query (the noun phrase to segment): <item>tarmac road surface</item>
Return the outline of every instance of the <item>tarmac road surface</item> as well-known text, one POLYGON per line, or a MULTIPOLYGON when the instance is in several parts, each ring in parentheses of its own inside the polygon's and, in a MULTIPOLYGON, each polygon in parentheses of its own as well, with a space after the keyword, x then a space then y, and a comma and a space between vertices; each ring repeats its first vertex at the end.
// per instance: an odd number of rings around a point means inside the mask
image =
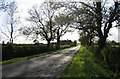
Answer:
POLYGON ((71 59, 77 52, 79 50, 80 46, 76 46, 76 47, 71 48, 55 52, 54 53, 43 56, 33 58, 25 60, 18 62, 13 63, 5 65, 2 66, 2 77, 59 77, 64 70, 67 65, 71 59))

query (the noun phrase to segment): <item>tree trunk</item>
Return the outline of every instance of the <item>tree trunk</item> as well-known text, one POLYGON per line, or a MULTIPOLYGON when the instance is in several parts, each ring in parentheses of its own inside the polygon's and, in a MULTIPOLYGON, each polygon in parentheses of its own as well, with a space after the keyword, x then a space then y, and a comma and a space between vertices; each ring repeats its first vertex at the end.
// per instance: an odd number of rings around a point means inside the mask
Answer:
POLYGON ((103 34, 102 31, 101 26, 102 28, 102 13, 101 2, 96 2, 96 12, 97 16, 96 17, 97 24, 98 30, 97 28, 99 40, 98 41, 98 47, 96 51, 96 55, 97 59, 100 59, 101 61, 102 57, 102 54, 100 53, 103 48, 105 45, 106 39, 105 39, 103 34))
POLYGON ((91 33, 93 32, 88 32, 88 36, 87 34, 88 40, 88 45, 90 46, 92 43, 92 34, 91 33))
POLYGON ((47 40, 47 46, 50 47, 50 40, 47 40))
POLYGON ((103 54, 101 52, 105 46, 106 44, 106 37, 103 36, 102 38, 99 38, 98 42, 98 46, 96 51, 96 55, 97 59, 102 61, 104 58, 103 54))
POLYGON ((89 38, 89 46, 92 45, 92 33, 89 38))
POLYGON ((60 26, 57 31, 57 42, 56 49, 59 49, 60 47, 60 31, 59 33, 60 28, 60 26))
POLYGON ((11 27, 10 38, 10 43, 13 43, 13 24, 11 22, 11 27))
POLYGON ((106 43, 106 37, 103 36, 101 39, 100 37, 98 43, 99 47, 97 47, 101 50, 105 47, 106 43))
POLYGON ((60 49, 60 37, 57 37, 57 42, 56 49, 60 49))

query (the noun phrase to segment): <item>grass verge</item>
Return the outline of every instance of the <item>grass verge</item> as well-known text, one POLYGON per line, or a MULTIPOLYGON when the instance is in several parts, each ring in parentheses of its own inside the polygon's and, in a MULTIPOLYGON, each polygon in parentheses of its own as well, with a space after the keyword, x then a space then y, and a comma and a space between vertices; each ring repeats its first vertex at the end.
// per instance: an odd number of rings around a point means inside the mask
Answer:
POLYGON ((64 71, 62 75, 62 78, 66 78, 67 76, 67 78, 74 77, 84 79, 92 79, 90 78, 95 79, 93 78, 97 79, 95 78, 105 77, 109 77, 109 75, 110 71, 99 64, 97 63, 95 63, 95 59, 93 54, 85 47, 81 46, 81 47, 74 58, 72 59, 64 71))

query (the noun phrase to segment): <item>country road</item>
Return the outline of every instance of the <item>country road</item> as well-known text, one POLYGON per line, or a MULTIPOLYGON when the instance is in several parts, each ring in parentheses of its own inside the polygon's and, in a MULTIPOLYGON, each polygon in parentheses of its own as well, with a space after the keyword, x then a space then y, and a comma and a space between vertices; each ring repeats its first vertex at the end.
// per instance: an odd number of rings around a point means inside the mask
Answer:
POLYGON ((13 63, 7 65, 3 65, 2 68, 2 77, 59 77, 63 71, 64 69, 67 65, 71 59, 77 52, 79 50, 80 46, 78 46, 68 49, 63 50, 55 52, 54 53, 43 56, 33 58, 25 60, 19 62, 13 63))

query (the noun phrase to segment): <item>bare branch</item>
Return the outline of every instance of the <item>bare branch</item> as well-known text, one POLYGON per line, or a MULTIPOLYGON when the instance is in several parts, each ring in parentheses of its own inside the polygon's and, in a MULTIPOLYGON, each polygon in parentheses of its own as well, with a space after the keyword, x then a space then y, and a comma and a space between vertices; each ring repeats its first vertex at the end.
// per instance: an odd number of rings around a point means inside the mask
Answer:
POLYGON ((11 38, 9 36, 0 29, 1 33, 3 33, 7 38, 11 38))

